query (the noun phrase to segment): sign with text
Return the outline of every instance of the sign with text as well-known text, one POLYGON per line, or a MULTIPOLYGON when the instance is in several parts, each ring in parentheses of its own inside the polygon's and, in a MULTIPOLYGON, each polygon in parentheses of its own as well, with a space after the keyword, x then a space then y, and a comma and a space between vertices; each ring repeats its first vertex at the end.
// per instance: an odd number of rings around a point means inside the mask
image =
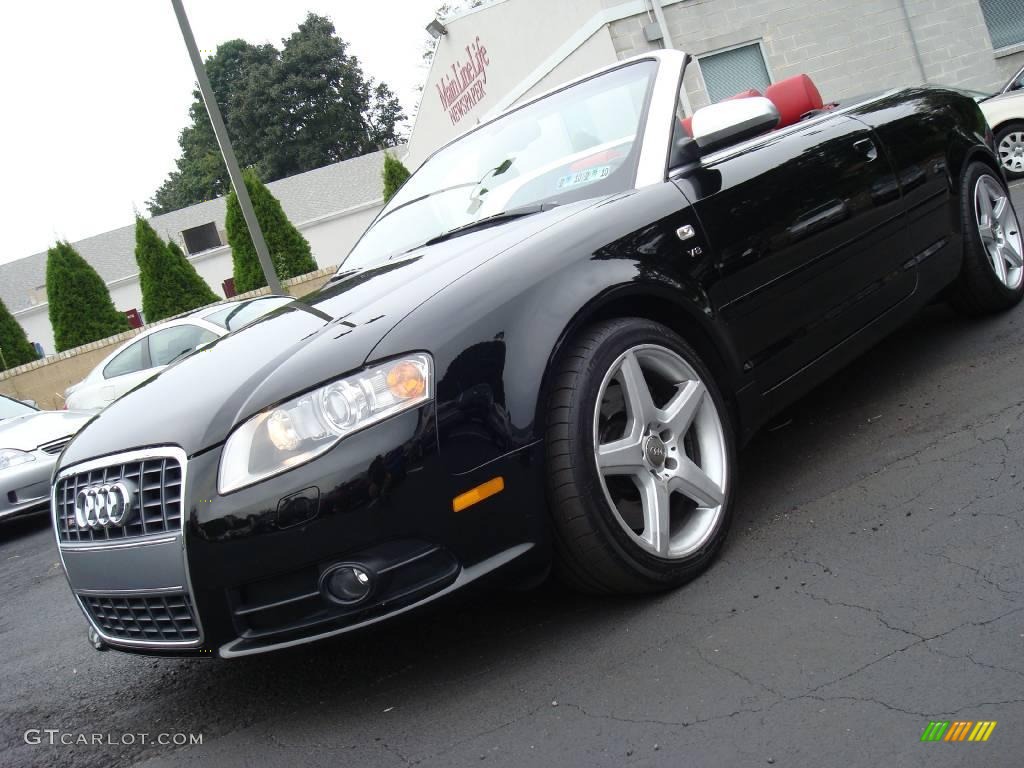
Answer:
POLYGON ((450 71, 443 74, 436 85, 441 102, 454 126, 486 96, 485 86, 487 82, 487 68, 490 64, 486 48, 477 36, 472 44, 465 47, 466 59, 458 59, 450 65, 450 71))

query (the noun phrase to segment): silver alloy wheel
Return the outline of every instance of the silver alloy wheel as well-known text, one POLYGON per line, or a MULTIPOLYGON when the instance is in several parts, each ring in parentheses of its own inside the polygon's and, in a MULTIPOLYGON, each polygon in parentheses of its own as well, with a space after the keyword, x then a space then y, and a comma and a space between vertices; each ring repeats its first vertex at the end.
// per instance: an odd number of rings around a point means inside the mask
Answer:
POLYGON ((594 455, 604 494, 619 524, 643 549, 662 558, 677 559, 691 555, 708 541, 720 523, 728 480, 724 429, 713 400, 694 369, 681 356, 663 346, 648 344, 630 348, 615 361, 601 383, 594 418, 594 455))
POLYGON ((1024 273, 1024 254, 1019 223, 1008 195, 1003 185, 992 176, 985 174, 978 179, 975 189, 975 212, 978 231, 989 258, 989 263, 997 277, 1006 287, 1015 290, 1020 287, 1024 273))
POLYGON ((1024 173, 1024 130, 1017 130, 1004 135, 997 148, 997 153, 1004 168, 1008 171, 1015 173, 1024 173))

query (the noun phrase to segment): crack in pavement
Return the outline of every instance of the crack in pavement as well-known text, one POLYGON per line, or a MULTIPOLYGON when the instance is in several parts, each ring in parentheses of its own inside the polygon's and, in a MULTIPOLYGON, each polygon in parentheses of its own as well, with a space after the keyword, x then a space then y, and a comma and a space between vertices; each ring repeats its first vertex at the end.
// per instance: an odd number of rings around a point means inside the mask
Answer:
POLYGON ((973 573, 978 578, 985 583, 993 587, 1000 592, 1007 595, 1017 595, 1021 594, 1021 590, 1008 588, 993 580, 981 572, 979 568, 956 561, 941 551, 922 551, 921 554, 930 557, 940 558, 953 565, 973 573))
POLYGON ((926 638, 918 633, 908 629, 891 624, 881 615, 881 610, 862 605, 849 603, 833 599, 804 590, 796 590, 796 593, 825 603, 830 606, 839 606, 851 609, 861 610, 870 613, 884 626, 889 630, 898 632, 912 636, 920 640, 925 640, 926 638))

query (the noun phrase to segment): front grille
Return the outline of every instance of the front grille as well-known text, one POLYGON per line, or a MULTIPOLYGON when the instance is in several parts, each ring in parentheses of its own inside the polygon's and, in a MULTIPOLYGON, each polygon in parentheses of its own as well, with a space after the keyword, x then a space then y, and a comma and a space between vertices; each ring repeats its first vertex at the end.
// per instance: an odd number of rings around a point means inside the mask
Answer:
POLYGON ((70 440, 71 436, 67 436, 40 446, 40 449, 44 452, 51 455, 60 453, 70 440))
POLYGON ((57 528, 60 540, 67 542, 98 542, 136 537, 151 534, 180 531, 182 516, 182 469, 177 459, 170 457, 155 457, 101 467, 66 477, 58 482, 55 495, 57 528), (127 523, 121 526, 93 529, 79 529, 75 520, 74 506, 77 493, 88 486, 114 482, 121 479, 131 480, 139 491, 127 523))
POLYGON ((193 642, 199 640, 199 632, 190 599, 185 593, 169 593, 157 595, 123 596, 103 596, 81 595, 82 601, 91 617, 103 634, 115 639, 155 642, 193 642))

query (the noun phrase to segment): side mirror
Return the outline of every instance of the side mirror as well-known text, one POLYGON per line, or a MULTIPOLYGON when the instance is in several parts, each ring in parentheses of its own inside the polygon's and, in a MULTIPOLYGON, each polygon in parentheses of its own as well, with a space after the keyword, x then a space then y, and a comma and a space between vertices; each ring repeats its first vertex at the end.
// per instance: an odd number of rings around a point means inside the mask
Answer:
POLYGON ((22 402, 27 405, 34 408, 38 408, 37 402, 31 399, 26 399, 22 401, 22 402))
POLYGON ((720 102, 697 110, 692 118, 692 130, 694 139, 702 152, 705 153, 749 139, 773 129, 777 126, 780 120, 778 109, 769 99, 762 97, 749 97, 720 102))

